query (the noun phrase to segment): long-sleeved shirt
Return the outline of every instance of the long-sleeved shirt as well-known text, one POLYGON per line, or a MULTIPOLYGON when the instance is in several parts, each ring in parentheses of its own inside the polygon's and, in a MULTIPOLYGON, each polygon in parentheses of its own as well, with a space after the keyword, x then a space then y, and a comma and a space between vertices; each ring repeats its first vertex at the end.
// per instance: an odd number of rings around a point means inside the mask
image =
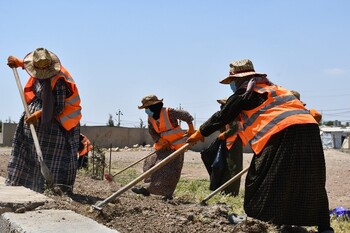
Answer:
MULTIPOLYGON (((169 116, 169 119, 173 127, 177 127, 179 123, 178 124, 178 120, 184 121, 188 124, 192 123, 193 119, 192 115, 188 113, 188 112, 184 110, 180 110, 171 108, 170 107, 168 112, 169 116)), ((151 136, 156 143, 160 137, 160 136, 155 130, 151 122, 148 119, 148 126, 149 132, 151 136)))
POLYGON ((221 110, 215 113, 205 122, 200 126, 200 131, 202 135, 206 137, 210 135, 221 128, 235 120, 236 118, 242 110, 250 110, 262 104, 267 98, 267 93, 263 94, 255 93, 257 92, 252 92, 251 95, 243 95, 246 89, 244 88, 239 89, 232 95, 228 98, 226 103, 221 110))

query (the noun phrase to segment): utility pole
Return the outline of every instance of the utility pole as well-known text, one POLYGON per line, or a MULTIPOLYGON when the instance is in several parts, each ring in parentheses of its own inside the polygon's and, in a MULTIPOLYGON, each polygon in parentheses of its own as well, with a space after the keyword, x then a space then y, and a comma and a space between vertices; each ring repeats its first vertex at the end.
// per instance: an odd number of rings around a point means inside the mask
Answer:
MULTIPOLYGON (((179 105, 179 110, 182 110, 181 103, 179 105)), ((181 128, 181 120, 179 120, 179 125, 181 128)))
POLYGON ((196 114, 194 112, 194 129, 196 129, 196 114))
POLYGON ((117 110, 119 111, 115 114, 118 116, 118 120, 117 127, 120 127, 120 116, 124 114, 120 111, 120 109, 117 110))

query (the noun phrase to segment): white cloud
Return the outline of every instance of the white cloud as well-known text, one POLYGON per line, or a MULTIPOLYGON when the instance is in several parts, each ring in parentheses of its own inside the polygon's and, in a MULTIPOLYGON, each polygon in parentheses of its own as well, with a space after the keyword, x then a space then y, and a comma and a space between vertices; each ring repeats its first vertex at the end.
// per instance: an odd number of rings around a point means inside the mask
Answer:
POLYGON ((345 74, 346 74, 346 70, 339 68, 332 68, 328 69, 325 69, 324 71, 327 75, 336 76, 341 76, 345 74))

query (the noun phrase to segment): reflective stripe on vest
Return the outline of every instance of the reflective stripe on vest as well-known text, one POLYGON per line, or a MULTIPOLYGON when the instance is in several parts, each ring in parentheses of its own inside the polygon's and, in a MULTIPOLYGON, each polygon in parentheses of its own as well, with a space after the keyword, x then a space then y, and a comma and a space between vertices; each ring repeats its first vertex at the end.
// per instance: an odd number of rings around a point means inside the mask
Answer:
MULTIPOLYGON (((63 67, 61 67, 61 70, 55 77, 51 78, 51 86, 53 90, 59 78, 63 78, 66 83, 72 94, 71 96, 65 99, 65 106, 62 112, 57 116, 56 115, 56 120, 68 131, 77 125, 78 125, 82 116, 81 113, 80 99, 79 95, 78 90, 71 76, 67 70, 63 67)), ((35 79, 32 77, 30 77, 24 89, 24 93, 26 101, 28 104, 34 99, 35 95, 32 89, 35 79)))
POLYGON ((65 105, 64 109, 56 118, 67 131, 68 129, 68 131, 74 127, 79 124, 81 118, 82 118, 80 102, 80 97, 76 86, 74 81, 68 71, 63 67, 62 67, 60 72, 56 77, 51 80, 52 86, 53 89, 55 85, 58 80, 59 79, 63 77, 65 81, 68 85, 72 93, 73 94, 69 97, 65 99, 65 105))
POLYGON ((254 89, 255 92, 262 93, 268 93, 268 99, 261 105, 249 111, 242 111, 240 115, 244 130, 243 132, 251 146, 255 154, 259 154, 262 150, 272 135, 292 125, 299 124, 316 123, 314 119, 299 100, 289 91, 281 87, 275 85, 271 86, 268 86, 264 84, 258 84, 254 89))
MULTIPOLYGON (((232 147, 237 138, 238 134, 243 131, 243 126, 241 122, 237 121, 236 123, 237 123, 238 128, 236 132, 232 135, 227 138, 226 139, 226 146, 228 150, 232 147)), ((229 129, 230 126, 228 125, 227 124, 226 129, 229 129)))
MULTIPOLYGON (((164 139, 165 139, 171 143, 171 148, 176 150, 177 149, 183 146, 186 142, 186 138, 183 138, 184 134, 184 133, 180 126, 174 127, 172 125, 170 121, 168 113, 169 109, 170 108, 162 108, 160 114, 158 121, 154 119, 149 117, 150 122, 151 122, 153 127, 158 134, 164 139), (159 127, 157 123, 157 122, 159 122, 159 127)), ((155 142, 154 147, 157 150, 161 149, 161 145, 155 142)))
POLYGON ((88 138, 84 135, 82 135, 83 137, 82 143, 84 146, 83 150, 79 152, 80 157, 81 156, 84 155, 90 151, 91 151, 93 147, 91 143, 88 138))

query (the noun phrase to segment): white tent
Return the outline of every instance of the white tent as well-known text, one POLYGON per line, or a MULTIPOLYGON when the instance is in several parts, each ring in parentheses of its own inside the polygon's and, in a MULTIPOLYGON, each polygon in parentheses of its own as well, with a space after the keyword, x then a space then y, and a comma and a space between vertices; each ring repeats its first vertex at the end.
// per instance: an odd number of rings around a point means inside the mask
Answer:
POLYGON ((342 148, 343 143, 345 140, 350 134, 350 130, 349 128, 331 127, 321 127, 320 130, 321 139, 322 139, 323 148, 328 149, 334 148, 332 149, 338 149, 342 148))
POLYGON ((346 136, 348 137, 344 139, 346 140, 344 140, 342 145, 342 149, 350 149, 350 136, 346 136))

